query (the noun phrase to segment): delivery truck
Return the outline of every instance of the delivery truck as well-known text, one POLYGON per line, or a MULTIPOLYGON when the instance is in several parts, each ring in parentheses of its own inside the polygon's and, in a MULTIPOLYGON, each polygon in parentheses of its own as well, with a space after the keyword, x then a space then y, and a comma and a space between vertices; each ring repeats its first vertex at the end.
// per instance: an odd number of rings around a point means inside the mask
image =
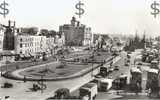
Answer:
POLYGON ((85 98, 85 100, 86 100, 87 97, 87 100, 94 100, 98 93, 98 89, 96 88, 98 88, 96 83, 88 83, 86 84, 81 87, 80 86, 79 93, 81 99, 82 97, 82 100, 85 98))
POLYGON ((95 79, 90 82, 92 82, 97 84, 98 90, 98 91, 102 91, 105 92, 109 90, 112 86, 113 79, 105 78, 95 78, 95 79))

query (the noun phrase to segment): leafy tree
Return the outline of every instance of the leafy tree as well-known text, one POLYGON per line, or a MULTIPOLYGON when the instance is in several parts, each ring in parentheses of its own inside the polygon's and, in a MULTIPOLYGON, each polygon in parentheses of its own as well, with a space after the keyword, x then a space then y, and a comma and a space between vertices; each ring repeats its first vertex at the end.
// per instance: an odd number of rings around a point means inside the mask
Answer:
POLYGON ((124 47, 124 50, 129 51, 134 51, 136 49, 140 49, 144 48, 145 42, 146 42, 146 38, 145 34, 144 34, 142 39, 141 40, 137 34, 136 34, 133 40, 132 38, 129 39, 129 43, 124 47))
POLYGON ((49 32, 49 36, 54 37, 58 34, 57 33, 55 30, 50 30, 49 32))
POLYGON ((44 36, 48 36, 49 32, 47 29, 41 29, 40 31, 40 35, 44 36))
POLYGON ((29 32, 28 33, 32 35, 36 35, 38 32, 38 28, 36 27, 32 27, 28 29, 29 32))

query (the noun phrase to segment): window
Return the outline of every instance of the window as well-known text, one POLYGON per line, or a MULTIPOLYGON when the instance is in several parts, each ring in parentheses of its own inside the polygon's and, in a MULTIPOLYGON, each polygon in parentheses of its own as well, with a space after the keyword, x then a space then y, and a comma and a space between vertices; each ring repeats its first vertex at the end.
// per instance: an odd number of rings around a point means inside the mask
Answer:
POLYGON ((20 38, 20 42, 22 42, 22 38, 20 38))
POLYGON ((20 44, 20 48, 24 47, 22 46, 24 45, 20 44))

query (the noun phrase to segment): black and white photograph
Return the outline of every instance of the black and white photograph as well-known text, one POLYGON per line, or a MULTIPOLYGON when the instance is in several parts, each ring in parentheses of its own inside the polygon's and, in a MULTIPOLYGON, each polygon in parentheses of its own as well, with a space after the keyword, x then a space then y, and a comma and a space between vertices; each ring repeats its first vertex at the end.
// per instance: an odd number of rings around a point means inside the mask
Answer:
POLYGON ((0 100, 160 100, 160 0, 0 0, 0 100))

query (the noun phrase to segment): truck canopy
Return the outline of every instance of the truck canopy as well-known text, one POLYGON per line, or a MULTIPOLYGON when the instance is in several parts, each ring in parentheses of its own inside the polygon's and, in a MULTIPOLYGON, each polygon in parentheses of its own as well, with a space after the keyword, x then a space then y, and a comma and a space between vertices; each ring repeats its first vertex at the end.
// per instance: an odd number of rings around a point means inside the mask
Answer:
POLYGON ((132 68, 131 71, 132 72, 142 73, 140 69, 136 68, 132 68))
POLYGON ((154 68, 150 69, 149 68, 148 72, 153 73, 154 73, 158 74, 159 70, 157 69, 152 69, 154 68))
POLYGON ((94 83, 88 83, 84 85, 80 88, 91 88, 97 84, 94 83))
POLYGON ((108 84, 107 89, 110 89, 112 86, 112 82, 115 80, 111 79, 105 79, 107 78, 103 79, 102 78, 101 83, 107 83, 108 84))
POLYGON ((158 64, 158 61, 154 60, 155 61, 151 61, 151 64, 158 64))

